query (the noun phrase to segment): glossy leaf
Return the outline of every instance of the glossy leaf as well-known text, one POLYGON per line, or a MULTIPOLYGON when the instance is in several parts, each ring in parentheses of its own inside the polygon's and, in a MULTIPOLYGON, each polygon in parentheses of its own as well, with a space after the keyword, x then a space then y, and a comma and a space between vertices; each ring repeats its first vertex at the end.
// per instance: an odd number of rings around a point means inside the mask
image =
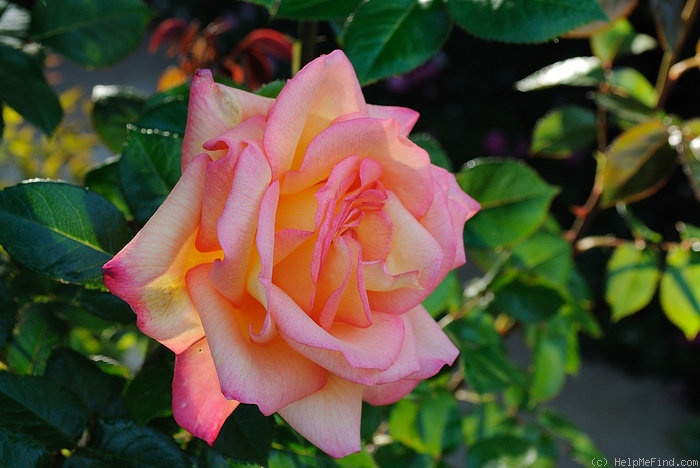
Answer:
POLYGON ((615 92, 623 96, 627 95, 652 110, 655 105, 657 98, 656 91, 653 86, 644 75, 635 69, 627 67, 614 69, 609 83, 616 89, 615 92))
POLYGON ((629 16, 637 5, 638 0, 598 0, 608 19, 606 20, 598 20, 584 25, 566 34, 566 38, 585 38, 604 31, 610 27, 610 25, 619 19, 629 16))
POLYGON ((100 420, 85 448, 77 451, 67 462, 64 466, 69 467, 100 466, 167 466, 173 468, 183 468, 191 466, 187 458, 173 440, 162 433, 148 427, 139 426, 135 422, 127 420, 112 420, 108 421, 100 420))
POLYGON ((163 92, 157 93, 147 99, 139 117, 135 123, 135 127, 142 128, 152 129, 163 132, 168 132, 182 136, 184 133, 186 121, 189 95, 189 87, 186 85, 182 85, 163 92))
POLYGON ((0 233, 0 243, 14 259, 33 270, 63 281, 81 284, 91 287, 100 287, 102 283, 101 267, 130 239, 124 217, 111 203, 95 193, 66 183, 50 181, 34 181, 13 186, 0 191, 0 224, 4 225, 0 233))
POLYGON ((159 132, 148 129, 140 129, 132 128, 129 132, 128 142, 122 153, 119 165, 120 178, 124 196, 137 222, 143 224, 148 220, 165 199, 175 185, 181 174, 180 164, 181 144, 181 138, 168 132, 159 132))
POLYGON ((574 105, 569 105, 553 110, 535 123, 530 152, 536 155, 560 158, 568 157, 575 151, 586 148, 595 141, 596 133, 596 115, 592 110, 574 105))
POLYGON ((17 327, 7 348, 7 361, 10 367, 14 372, 22 374, 42 374, 53 348, 61 342, 65 326, 55 315, 50 305, 44 304, 33 304, 24 310, 19 319, 17 327))
POLYGON ((651 250, 637 247, 632 241, 616 247, 607 264, 605 301, 611 306, 611 318, 615 321, 619 320, 640 310, 650 302, 654 295, 661 275, 659 259, 657 253, 651 250))
POLYGON ((537 448, 533 443, 523 438, 512 435, 504 434, 481 439, 471 446, 467 454, 467 466, 480 467, 504 467, 511 468, 532 466, 537 458, 537 448))
POLYGON ((455 342, 460 349, 466 380, 469 386, 479 393, 483 394, 501 391, 513 385, 525 385, 525 379, 524 374, 508 357, 502 340, 496 329, 493 317, 479 308, 471 310, 464 318, 452 323, 448 328, 449 332, 456 338, 455 342))
POLYGON ((514 246, 512 250, 511 261, 514 267, 528 271, 544 278, 551 283, 567 287, 574 263, 571 245, 562 235, 561 231, 553 219, 549 219, 540 229, 520 243, 514 246))
POLYGON ((458 24, 469 32, 485 39, 520 43, 543 42, 563 34, 577 27, 595 20, 607 20, 606 16, 597 0, 562 0, 555 2, 539 0, 513 0, 506 2, 476 2, 472 0, 449 0, 448 5, 451 13, 458 24))
POLYGON ((29 33, 33 40, 40 42, 67 57, 83 65, 90 66, 103 66, 112 64, 123 58, 137 46, 141 40, 151 16, 149 8, 140 0, 112 0, 108 2, 96 2, 88 0, 55 0, 47 2, 36 2, 32 12, 32 20, 29 33))
POLYGON ((237 459, 262 465, 266 464, 271 446, 274 426, 272 417, 265 417, 255 405, 240 404, 224 424, 212 448, 223 454, 237 459))
POLYGON ((22 117, 48 135, 52 133, 63 117, 63 112, 57 95, 44 79, 42 70, 37 61, 22 51, 0 42, 0 100, 19 113, 22 117))
POLYGON ((534 275, 520 274, 512 278, 508 278, 494 286, 494 305, 500 310, 516 320, 530 323, 544 321, 556 314, 565 302, 560 291, 547 282, 534 275))
POLYGON ((615 123, 621 130, 626 131, 646 122, 657 119, 658 113, 641 102, 635 97, 623 89, 618 87, 611 87, 610 92, 602 93, 596 93, 595 97, 595 101, 598 106, 607 110, 611 115, 611 121, 615 123))
POLYGON ((516 82, 514 87, 519 91, 524 92, 563 85, 575 86, 592 87, 596 86, 604 80, 604 76, 600 61, 597 57, 574 57, 547 66, 516 82))
POLYGON ((416 400, 405 399, 401 400, 392 408, 389 418, 389 431, 393 439, 401 442, 419 453, 425 453, 437 457, 447 448, 452 447, 458 439, 461 431, 456 399, 451 395, 443 392, 436 392, 416 400))
POLYGON ((110 322, 129 323, 135 323, 136 316, 129 305, 121 299, 116 296, 109 293, 93 290, 83 289, 75 293, 73 297, 74 301, 86 311, 95 316, 110 322))
POLYGON ((113 417, 123 415, 123 403, 121 399, 121 392, 125 383, 124 379, 104 373, 96 364, 77 352, 67 348, 54 350, 48 362, 44 376, 66 390, 74 394, 88 411, 94 416, 105 417, 113 417))
POLYGON ((50 454, 46 448, 28 435, 10 431, 0 428, 0 461, 2 461, 4 466, 11 467, 28 467, 41 468, 50 466, 51 458, 50 454))
POLYGON ((331 19, 337 17, 346 17, 352 13, 363 0, 335 0, 331 3, 326 0, 282 0, 266 2, 265 0, 257 0, 261 4, 270 3, 269 7, 271 15, 286 18, 304 20, 318 20, 331 19))
POLYGON ((591 37, 591 49, 595 56, 599 58, 604 65, 608 67, 614 62, 619 52, 626 47, 629 48, 635 35, 635 32, 630 22, 626 19, 620 19, 612 24, 609 28, 602 32, 591 37))
POLYGON ((481 210, 465 227, 465 241, 469 246, 482 247, 509 246, 517 243, 533 233, 545 221, 550 204, 558 190, 544 182, 535 171, 524 164, 513 160, 489 159, 477 159, 469 162, 457 176, 460 186, 481 204, 481 210))
POLYGON ((134 88, 125 86, 108 86, 98 85, 92 89, 92 108, 91 119, 93 127, 102 140, 109 149, 116 153, 120 152, 125 142, 127 134, 127 124, 135 122, 144 106, 146 98, 134 88))
POLYGON ((451 23, 443 2, 438 1, 400 0, 389 2, 375 1, 363 2, 348 21, 342 35, 343 48, 353 65, 361 83, 365 84, 393 75, 404 73, 422 64, 435 54, 445 42, 450 32, 451 23))
POLYGON ((693 340, 700 331, 700 291, 697 286, 700 282, 700 253, 680 246, 676 246, 669 250, 666 257, 666 267, 661 279, 660 288, 660 300, 662 308, 669 320, 682 330, 688 340, 693 340))
POLYGON ((90 190, 102 196, 116 206, 129 220, 132 216, 120 187, 119 162, 117 158, 110 158, 103 163, 90 169, 85 175, 84 182, 85 186, 90 190))
POLYGON ((81 435, 87 423, 87 416, 84 409, 78 400, 71 394, 49 380, 38 376, 19 376, 4 372, 0 372, 0 427, 11 431, 25 434, 42 443, 50 449, 56 449, 73 447, 81 435))
POLYGON ((659 189, 665 182, 676 166, 676 158, 675 151, 668 145, 668 132, 664 123, 659 120, 652 120, 636 126, 617 137, 613 142, 608 150, 603 164, 602 175, 603 192, 601 199, 603 206, 611 206, 618 202, 630 203, 647 197, 659 189))

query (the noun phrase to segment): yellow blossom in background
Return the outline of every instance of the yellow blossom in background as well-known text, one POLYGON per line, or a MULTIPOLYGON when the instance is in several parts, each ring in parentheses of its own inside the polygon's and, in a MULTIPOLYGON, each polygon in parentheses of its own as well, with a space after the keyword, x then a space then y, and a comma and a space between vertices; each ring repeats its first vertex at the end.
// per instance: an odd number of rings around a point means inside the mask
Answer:
POLYGON ((60 94, 60 101, 65 114, 62 121, 51 136, 47 136, 38 129, 26 121, 16 112, 6 105, 2 110, 2 118, 5 125, 0 144, 0 187, 10 185, 27 178, 40 178, 63 179, 69 181, 77 181, 92 164, 96 148, 101 143, 90 127, 88 117, 91 104, 81 89, 74 87, 60 94))

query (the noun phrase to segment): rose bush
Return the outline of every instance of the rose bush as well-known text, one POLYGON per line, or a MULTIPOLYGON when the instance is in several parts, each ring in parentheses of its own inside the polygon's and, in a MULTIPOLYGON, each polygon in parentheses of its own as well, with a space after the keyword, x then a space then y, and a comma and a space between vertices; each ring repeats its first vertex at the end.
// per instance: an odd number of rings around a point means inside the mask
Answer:
POLYGON ((199 71, 192 82, 186 132, 183 138, 181 179, 157 212, 126 247, 103 267, 105 285, 133 307, 141 330, 176 353, 173 387, 173 414, 180 426, 212 444, 226 418, 240 402, 257 405, 266 416, 276 412, 301 434, 332 456, 340 457, 360 449, 360 414, 363 400, 375 405, 395 402, 456 357, 459 352, 420 304, 449 271, 465 262, 462 234, 463 224, 480 206, 459 188, 452 173, 431 164, 427 153, 406 138, 419 115, 411 109, 366 105, 351 63, 338 51, 311 62, 287 83, 275 100, 216 84, 208 70, 199 71))

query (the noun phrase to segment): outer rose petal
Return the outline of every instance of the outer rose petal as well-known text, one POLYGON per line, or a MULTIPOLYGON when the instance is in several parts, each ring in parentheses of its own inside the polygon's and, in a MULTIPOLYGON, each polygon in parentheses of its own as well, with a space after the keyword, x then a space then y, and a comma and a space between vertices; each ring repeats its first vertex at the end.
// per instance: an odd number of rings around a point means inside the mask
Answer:
POLYGON ((419 113, 412 109, 408 108, 392 106, 386 106, 372 105, 368 104, 367 107, 369 115, 376 118, 383 119, 393 119, 400 125, 400 136, 408 137, 419 117, 419 113))
POLYGON ((182 158, 181 164, 183 171, 196 156, 202 153, 202 145, 207 141, 222 134, 248 118, 257 115, 266 115, 273 104, 274 100, 215 83, 209 70, 203 69, 196 72, 191 85, 185 134, 183 139, 182 158))
POLYGON ((194 435, 206 441, 211 445, 216 438, 224 422, 237 406, 239 402, 227 399, 222 393, 214 364, 206 338, 203 338, 182 353, 176 356, 173 383, 173 415, 177 423, 194 435))
MULTIPOLYGON (((235 309, 228 300, 214 289, 209 278, 210 265, 200 265, 189 272, 187 278, 188 289, 200 313, 223 392, 226 396, 244 403, 256 404, 264 414, 271 414, 283 407, 320 389, 325 383, 325 374, 320 367, 296 353, 277 335, 261 346, 250 342, 248 325, 252 316, 264 316, 264 310, 258 303, 258 309, 251 305, 242 310, 235 309)), ((257 303, 254 299, 249 298, 251 303, 257 303)))
POLYGON ((340 458, 361 449, 360 436, 360 421, 361 417, 363 386, 349 382, 334 376, 329 376, 327 385, 319 391, 280 410, 279 414, 295 429, 311 442, 333 457, 340 458))
POLYGON ((177 353, 181 352, 204 335, 197 312, 191 302, 184 286, 185 272, 198 263, 208 263, 221 256, 220 252, 202 253, 195 248, 195 240, 200 216, 206 165, 209 160, 208 156, 201 156, 193 161, 165 201, 153 216, 128 245, 103 267, 105 285, 114 294, 126 301, 138 315, 137 324, 144 333, 159 341, 177 353))
POLYGON ((299 167, 307 145, 317 135, 331 124, 336 118, 349 113, 361 112, 366 114, 366 104, 352 65, 342 52, 336 51, 328 55, 320 57, 308 64, 291 79, 281 91, 269 113, 268 123, 264 138, 265 150, 269 157, 273 172, 273 179, 279 179, 284 172, 299 167))

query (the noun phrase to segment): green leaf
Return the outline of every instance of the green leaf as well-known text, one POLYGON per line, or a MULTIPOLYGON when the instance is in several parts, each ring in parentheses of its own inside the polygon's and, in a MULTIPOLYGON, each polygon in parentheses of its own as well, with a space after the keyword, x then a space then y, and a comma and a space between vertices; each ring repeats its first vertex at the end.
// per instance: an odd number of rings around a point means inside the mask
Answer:
POLYGON ((265 97, 272 98, 276 98, 286 84, 286 80, 277 80, 264 84, 258 89, 253 93, 260 96, 265 97))
POLYGON ((651 120, 634 127, 624 132, 615 139, 609 148, 603 162, 603 168, 601 173, 603 188, 601 199, 603 206, 608 207, 618 202, 630 203, 644 198, 656 192, 666 181, 676 166, 676 153, 668 144, 668 130, 661 120, 651 120))
POLYGON ((598 106, 605 109, 611 114, 613 123, 623 130, 628 130, 636 126, 658 118, 659 113, 641 102, 638 99, 622 88, 613 86, 607 93, 599 92, 595 94, 595 101, 598 106))
POLYGON ((389 431, 392 438, 404 444, 419 453, 425 453, 437 458, 446 449, 454 446, 461 432, 461 427, 456 400, 452 395, 446 392, 436 392, 419 399, 402 399, 392 408, 389 418, 389 431))
POLYGON ((66 325, 57 318, 50 304, 33 304, 22 311, 16 328, 7 349, 7 361, 9 365, 16 373, 27 374, 39 374, 43 373, 46 363, 54 347, 61 342, 66 325))
POLYGON ((77 399, 71 394, 49 380, 38 376, 19 376, 4 372, 0 372, 0 427, 13 432, 23 433, 44 444, 50 449, 72 448, 80 437, 87 423, 87 417, 85 410, 77 399))
POLYGON ((126 140, 127 132, 127 124, 136 122, 145 103, 145 97, 133 87, 112 85, 111 86, 99 85, 92 89, 92 108, 91 119, 93 127, 102 140, 109 149, 116 153, 120 152, 126 140))
POLYGON ((471 446, 467 453, 467 466, 474 467, 522 468, 532 466, 537 458, 537 447, 527 440, 513 435, 508 435, 504 434, 481 439, 471 446))
POLYGON ((530 151, 536 155, 563 158, 570 156, 575 151, 586 148, 595 141, 596 133, 596 115, 592 110, 574 105, 567 105, 552 111, 536 122, 531 144, 530 151))
POLYGON ((510 42, 526 43, 547 41, 592 21, 608 19, 597 0, 560 0, 555 2, 543 0, 477 1, 471 0, 449 0, 448 4, 451 14, 460 26, 473 34, 486 39, 510 42))
MULTIPOLYGON (((154 418, 172 415, 172 399, 173 357, 169 355, 167 359, 162 358, 149 360, 129 383, 124 394, 127 400, 127 407, 137 424, 145 424, 154 418)), ((164 352, 161 347, 156 352, 164 352)))
POLYGON ((3 348, 15 325, 17 317, 17 306, 9 288, 5 275, 0 275, 0 348, 3 348))
POLYGON ((591 37, 590 41, 593 54, 600 59, 605 66, 609 67, 614 61, 619 52, 625 47, 629 47, 634 37, 635 32, 630 22, 625 18, 621 18, 613 23, 612 25, 601 32, 591 37))
POLYGON ((530 390, 530 397, 535 403, 551 399, 561 390, 565 381, 569 348, 566 335, 566 330, 557 330, 557 327, 546 326, 537 330, 533 355, 532 372, 532 380, 530 390))
POLYGON ((184 453, 171 438, 160 432, 148 427, 142 427, 132 421, 124 420, 115 420, 107 421, 101 420, 93 432, 85 449, 80 449, 65 462, 64 467, 113 466, 167 466, 173 468, 186 468, 192 466, 184 453))
POLYGON ((478 308, 472 310, 460 320, 451 323, 448 328, 449 333, 454 336, 462 357, 465 376, 468 383, 476 392, 483 394, 501 391, 513 385, 526 385, 524 373, 507 356, 503 341, 495 327, 494 319, 488 314, 478 308))
POLYGON ((640 248, 632 242, 628 242, 616 247, 607 265, 605 301, 611 306, 611 317, 613 321, 617 321, 640 310, 650 302, 654 295, 661 275, 658 254, 650 249, 640 248))
POLYGON ((36 468, 49 467, 51 460, 50 454, 45 447, 27 435, 10 431, 0 428, 0 459, 6 467, 32 467, 36 468))
POLYGON ((594 87, 599 85, 605 78, 599 59, 596 57, 574 57, 547 66, 516 82, 515 87, 518 91, 525 92, 563 85, 587 87, 594 87))
POLYGON ((86 173, 84 181, 85 186, 90 190, 102 196, 116 206, 129 220, 132 216, 120 187, 119 162, 117 158, 110 158, 100 165, 93 168, 86 173))
POLYGON ((635 69, 627 67, 614 69, 611 77, 610 84, 615 87, 618 93, 624 92, 651 110, 655 106, 657 98, 656 91, 654 87, 645 76, 635 69))
POLYGON ((546 281, 535 275, 520 273, 511 278, 506 278, 494 286, 494 299, 493 304, 500 310, 516 320, 529 323, 544 321, 556 314, 565 303, 560 291, 546 281))
POLYGON ((443 168, 451 172, 453 171, 452 162, 442 146, 437 139, 426 133, 419 133, 410 135, 409 139, 414 143, 427 151, 430 156, 431 163, 435 165, 443 168))
POLYGON ((109 293, 94 290, 82 289, 73 296, 75 302, 92 315, 111 322, 128 323, 134 323, 136 316, 129 305, 121 299, 116 296, 109 293))
POLYGON ((570 278, 574 263, 571 244, 565 240, 559 227, 553 219, 549 219, 532 235, 513 247, 512 251, 511 260, 514 267, 538 275, 555 284, 566 287, 570 278))
POLYGON ((404 73, 424 63, 440 49, 449 35, 451 27, 449 16, 442 2, 435 0, 422 1, 418 0, 397 0, 389 2, 375 0, 363 3, 348 20, 342 38, 345 52, 354 66, 360 82, 364 84, 394 75, 404 73))
POLYGON ((422 303, 422 304, 432 316, 436 316, 443 312, 455 310, 461 306, 463 293, 462 287, 455 271, 451 271, 446 277, 422 303))
POLYGON ((684 18, 683 11, 686 4, 686 0, 665 0, 663 1, 654 1, 650 2, 650 8, 663 49, 668 53, 676 49, 679 40, 685 36, 680 32, 684 30, 684 18))
POLYGON ((0 192, 0 224, 4 225, 0 233, 0 243, 14 259, 32 270, 46 274, 56 279, 92 287, 102 287, 101 268, 130 238, 125 219, 115 206, 97 194, 77 186, 55 181, 31 181, 6 188, 0 192))
POLYGON ((51 135, 63 117, 63 111, 57 96, 51 87, 45 82, 42 70, 36 61, 23 52, 5 44, 0 43, 0 100, 15 110, 25 119, 36 126, 47 135, 51 135))
POLYGON ((151 16, 149 8, 140 0, 112 0, 108 2, 96 2, 89 0, 54 0, 46 2, 36 2, 32 14, 32 20, 29 33, 32 39, 52 48, 57 52, 85 66, 103 66, 112 64, 120 60, 138 46, 151 16))
POLYGON ((256 463, 262 465, 266 464, 271 446, 274 426, 272 417, 265 417, 255 405, 240 404, 224 424, 213 446, 214 449, 223 454, 238 460, 256 463))
POLYGON ((93 416, 112 417, 123 415, 124 404, 121 398, 121 393, 125 383, 124 379, 103 373, 97 365, 82 355, 68 348, 62 348, 54 351, 49 359, 44 376, 59 385, 66 390, 74 394, 93 416))
POLYGON ((465 227, 465 242, 469 245, 476 247, 510 246, 524 239, 536 231, 546 218, 549 207, 558 190, 541 179, 533 169, 518 161, 487 158, 470 161, 457 176, 460 186, 481 204, 481 210, 465 227))
POLYGON ((667 253, 666 260, 666 268, 662 276, 660 287, 660 300, 662 308, 670 321, 683 331, 688 340, 694 339, 700 330, 700 291, 697 286, 700 282, 700 253, 683 247, 679 245, 671 248, 667 253))
POLYGON ((269 9, 271 14, 278 17, 302 20, 325 20, 340 17, 346 17, 352 13, 363 0, 334 0, 332 3, 327 0, 276 0, 264 1, 257 0, 256 2, 264 5, 269 3, 269 9))
POLYGON ((593 459, 598 459, 602 460, 604 457, 601 452, 597 449, 590 437, 582 431, 574 426, 570 421, 560 414, 549 408, 548 408, 539 413, 539 422, 543 427, 554 435, 563 439, 570 445, 571 449, 570 457, 583 465, 589 465, 593 459))
POLYGON ((163 202, 177 182, 181 174, 180 162, 181 148, 181 138, 168 132, 161 132, 143 128, 139 129, 131 127, 129 132, 128 141, 122 153, 119 165, 121 183, 124 196, 138 223, 143 224, 148 220, 163 202))
POLYGON ((157 93, 151 96, 145 103, 139 118, 134 125, 139 128, 153 129, 163 133, 168 132, 176 134, 180 136, 184 135, 187 115, 187 109, 189 97, 189 85, 181 85, 163 92, 157 93))

